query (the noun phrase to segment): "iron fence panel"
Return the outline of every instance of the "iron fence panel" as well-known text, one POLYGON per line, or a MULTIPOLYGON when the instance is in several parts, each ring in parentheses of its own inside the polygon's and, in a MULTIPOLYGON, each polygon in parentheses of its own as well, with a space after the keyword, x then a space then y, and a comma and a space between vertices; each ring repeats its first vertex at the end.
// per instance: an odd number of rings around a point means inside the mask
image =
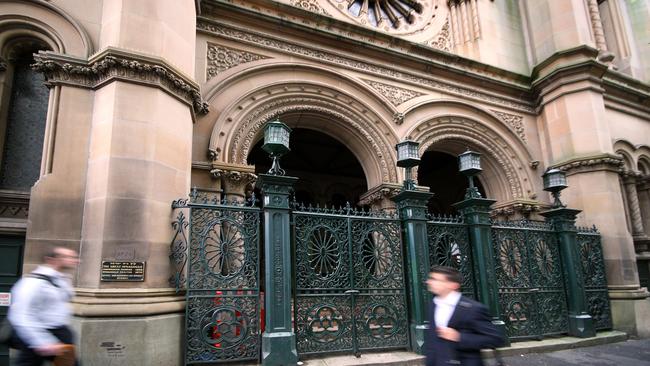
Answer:
POLYGON ((312 211, 293 211, 293 225, 295 252, 296 285, 294 310, 298 354, 310 354, 324 352, 355 352, 371 349, 408 348, 408 318, 406 302, 400 223, 396 218, 347 210, 332 210, 316 209, 312 211))
POLYGON ((605 268, 600 235, 595 229, 579 228, 577 239, 579 250, 587 301, 588 310, 593 320, 594 326, 596 330, 612 329, 611 309, 609 301, 605 268))
MULTIPOLYGON (((438 220, 434 219, 427 222, 427 233, 429 248, 429 262, 431 266, 447 266, 455 268, 461 272, 463 278, 463 282, 461 288, 463 295, 476 299, 478 295, 476 292, 475 281, 475 271, 472 258, 471 244, 469 238, 468 226, 459 218, 455 220, 438 220)), ((423 290, 427 291, 425 284, 423 290)))
POLYGON ((568 329, 566 295, 564 286, 559 246, 556 233, 545 223, 523 221, 514 223, 497 223, 492 226, 492 243, 495 255, 495 270, 499 293, 499 303, 507 334, 511 339, 539 338, 549 335, 565 333, 568 329))

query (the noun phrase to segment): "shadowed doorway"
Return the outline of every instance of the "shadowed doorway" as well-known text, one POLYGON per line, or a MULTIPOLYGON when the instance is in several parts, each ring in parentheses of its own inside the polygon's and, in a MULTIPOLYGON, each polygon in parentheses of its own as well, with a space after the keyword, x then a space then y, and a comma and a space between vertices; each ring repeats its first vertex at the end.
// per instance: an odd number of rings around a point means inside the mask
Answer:
MULTIPOLYGON (((459 213, 452 206, 452 205, 463 200, 465 192, 469 185, 467 177, 461 174, 458 169, 458 157, 446 153, 435 151, 426 151, 422 157, 418 170, 418 185, 427 186, 434 195, 428 202, 428 209, 429 213, 437 215, 455 215, 459 213)), ((486 198, 484 189, 479 179, 475 178, 474 181, 482 196, 486 198)))
MULTIPOLYGON (((323 133, 313 130, 301 128, 292 129, 290 140, 290 152, 281 159, 280 165, 286 171, 286 175, 300 178, 295 187, 295 198, 297 202, 308 205, 343 207, 348 201, 352 207, 356 206, 360 196, 367 191, 366 178, 360 163, 348 148, 337 140, 323 133)), ((261 139, 253 148, 248 157, 248 164, 255 165, 256 174, 266 173, 271 165, 271 160, 266 152, 261 149, 263 143, 261 139)))

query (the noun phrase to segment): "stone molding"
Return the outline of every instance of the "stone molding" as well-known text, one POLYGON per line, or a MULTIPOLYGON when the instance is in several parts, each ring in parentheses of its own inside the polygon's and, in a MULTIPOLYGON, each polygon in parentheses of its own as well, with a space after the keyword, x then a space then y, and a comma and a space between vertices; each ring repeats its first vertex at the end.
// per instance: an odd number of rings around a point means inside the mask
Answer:
POLYGON ((520 178, 518 173, 520 167, 524 167, 527 163, 511 157, 517 155, 513 148, 500 136, 494 131, 478 122, 463 117, 452 116, 436 118, 423 123, 414 129, 410 137, 416 141, 420 141, 420 151, 425 152, 433 145, 451 139, 456 140, 469 141, 481 147, 484 153, 492 158, 502 170, 500 175, 504 177, 501 182, 510 195, 509 199, 526 199, 528 195, 534 194, 533 188, 530 184, 530 177, 525 176, 520 178), (526 182, 527 186, 523 187, 522 182, 526 182))
POLYGON ((559 169, 565 172, 569 175, 588 172, 601 171, 605 170, 620 173, 624 165, 624 162, 622 158, 611 154, 603 154, 591 156, 573 158, 562 162, 553 164, 551 167, 559 169))
MULTIPOLYGON (((200 18, 197 21, 197 29, 215 36, 247 44, 256 47, 263 47, 281 52, 304 57, 323 63, 327 63, 366 73, 373 73, 385 77, 389 77, 401 82, 405 82, 430 88, 437 91, 455 95, 462 98, 469 98, 530 113, 535 113, 535 108, 524 102, 518 102, 506 97, 497 96, 487 92, 482 92, 474 88, 465 88, 451 82, 445 82, 431 78, 423 78, 418 74, 399 71, 395 68, 390 68, 373 64, 367 61, 340 55, 317 48, 295 43, 290 43, 286 41, 240 29, 235 26, 200 18)), ((457 66, 453 60, 445 60, 448 64, 442 63, 448 67, 457 66)), ((480 70, 476 70, 476 74, 486 74, 480 70)), ((432 59, 427 60, 430 64, 432 59)))
MULTIPOLYGON (((356 131, 358 135, 368 142, 368 146, 374 151, 380 170, 382 180, 388 182, 397 182, 397 176, 395 164, 391 159, 393 153, 392 146, 388 147, 383 141, 382 133, 367 120, 350 116, 350 111, 343 108, 339 105, 322 98, 321 94, 316 92, 317 96, 310 96, 307 90, 302 90, 303 97, 296 97, 289 95, 285 98, 275 99, 268 103, 263 103, 255 108, 243 121, 239 123, 230 141, 229 149, 230 163, 245 165, 250 151, 254 143, 254 139, 262 129, 264 124, 271 119, 283 114, 295 111, 308 112, 314 112, 324 115, 332 116, 356 131)), ((210 142, 210 152, 218 158, 218 153, 215 140, 210 142)), ((276 97, 274 93, 268 92, 276 97)))
POLYGON ((394 106, 398 106, 412 99, 426 94, 408 89, 399 87, 392 85, 376 81, 365 79, 361 79, 364 81, 390 101, 394 106))
POLYGON ((180 313, 185 311, 185 298, 184 294, 179 294, 173 289, 89 289, 75 288, 76 294, 71 303, 73 311, 76 316, 87 317, 122 316, 137 316, 158 315, 174 313, 180 313))
POLYGON ((499 117, 499 119, 503 122, 510 127, 513 132, 522 139, 523 142, 527 142, 524 125, 523 124, 523 116, 506 113, 495 110, 491 110, 499 117))
POLYGON ((291 4, 292 6, 304 9, 308 11, 324 15, 331 16, 328 12, 324 10, 318 2, 318 0, 292 0, 291 4))
POLYGON ((208 43, 207 56, 206 54, 207 62, 206 79, 209 80, 217 76, 222 72, 242 64, 270 58, 266 56, 261 55, 216 44, 208 43))
POLYGON ((0 218, 19 219, 27 219, 29 210, 30 194, 27 192, 0 190, 0 218))
POLYGON ((66 85, 96 90, 111 82, 118 80, 157 87, 191 107, 193 112, 193 118, 198 114, 206 114, 208 110, 208 104, 202 100, 199 85, 168 64, 163 60, 113 48, 108 48, 100 53, 93 56, 88 60, 79 59, 49 51, 35 54, 35 63, 31 66, 36 70, 45 74, 46 86, 59 85, 66 85))
POLYGON ((391 199, 395 197, 401 190, 401 186, 397 184, 391 183, 384 183, 373 188, 369 190, 365 193, 360 196, 359 205, 366 206, 370 206, 376 203, 385 199, 391 199))

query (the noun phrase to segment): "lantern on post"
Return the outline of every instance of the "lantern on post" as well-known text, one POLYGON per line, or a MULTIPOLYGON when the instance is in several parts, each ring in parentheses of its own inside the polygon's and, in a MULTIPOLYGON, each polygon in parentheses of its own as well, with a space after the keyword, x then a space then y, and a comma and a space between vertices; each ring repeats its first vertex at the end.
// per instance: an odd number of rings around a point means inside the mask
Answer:
POLYGON ((419 149, 419 143, 411 140, 406 140, 396 144, 397 156, 397 166, 405 168, 405 179, 403 183, 403 190, 414 190, 416 185, 415 181, 412 178, 412 168, 418 165, 420 161, 418 149, 419 149))
POLYGON ((280 157, 290 151, 289 144, 291 129, 285 124, 278 119, 267 123, 264 129, 264 143, 261 148, 268 153, 273 160, 272 165, 268 173, 271 175, 278 175, 282 176, 285 175, 285 171, 280 167, 279 161, 280 157))
POLYGON ((477 188, 474 184, 474 176, 482 171, 480 160, 481 154, 477 152, 472 151, 468 148, 466 152, 463 153, 458 156, 459 162, 459 171, 463 174, 467 176, 469 181, 469 187, 466 192, 465 199, 477 198, 481 198, 481 195, 477 188))
POLYGON ((560 201, 560 192, 564 189, 568 187, 566 176, 566 173, 556 168, 554 168, 546 171, 543 175, 543 180, 544 190, 550 192, 554 196, 553 208, 560 208, 567 207, 560 201))

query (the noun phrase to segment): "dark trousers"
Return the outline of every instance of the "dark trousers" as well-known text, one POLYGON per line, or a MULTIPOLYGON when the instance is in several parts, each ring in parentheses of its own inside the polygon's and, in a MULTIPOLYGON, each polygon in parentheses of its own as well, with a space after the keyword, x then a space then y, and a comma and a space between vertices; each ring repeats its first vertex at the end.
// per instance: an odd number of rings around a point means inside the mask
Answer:
MULTIPOLYGON (((43 357, 27 346, 20 340, 16 340, 19 351, 18 357, 10 364, 13 366, 41 366, 46 361, 52 361, 54 357, 43 357)), ((74 344, 74 336, 71 330, 66 326, 47 330, 53 335, 61 341, 61 343, 68 344, 74 344)), ((75 363, 76 366, 80 365, 77 359, 75 363)))

